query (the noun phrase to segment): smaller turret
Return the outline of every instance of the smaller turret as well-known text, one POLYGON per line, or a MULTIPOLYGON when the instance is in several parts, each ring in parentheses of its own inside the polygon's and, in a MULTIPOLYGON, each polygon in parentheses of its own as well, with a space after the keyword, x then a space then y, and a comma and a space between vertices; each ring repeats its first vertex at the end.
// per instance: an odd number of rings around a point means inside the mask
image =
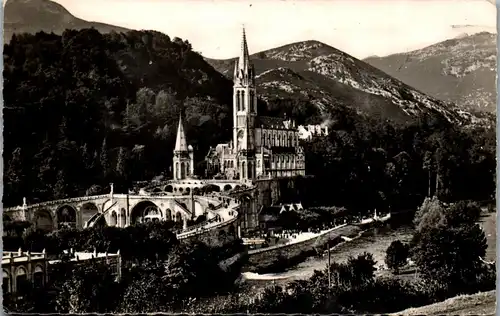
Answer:
POLYGON ((186 179, 194 174, 194 151, 192 146, 187 144, 186 137, 182 121, 182 115, 180 115, 174 151, 173 162, 173 180, 179 180, 186 179))

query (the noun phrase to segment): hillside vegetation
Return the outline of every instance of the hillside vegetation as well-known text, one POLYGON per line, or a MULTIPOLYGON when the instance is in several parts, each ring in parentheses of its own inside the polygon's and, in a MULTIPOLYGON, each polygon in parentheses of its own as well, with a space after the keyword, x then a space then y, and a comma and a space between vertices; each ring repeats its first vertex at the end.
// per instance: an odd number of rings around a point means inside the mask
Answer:
POLYGON ((108 181, 114 180, 126 187, 129 180, 148 179, 167 171, 170 165, 179 115, 183 110, 188 140, 195 148, 198 162, 211 145, 231 136, 231 82, 205 63, 201 56, 193 52, 188 42, 155 32, 138 32, 102 34, 92 28, 79 31, 68 30, 61 36, 43 33, 15 35, 4 51, 4 94, 6 183, 5 204, 19 203, 22 197, 45 199, 81 194, 92 184, 106 185, 108 181))
MULTIPOLYGON (((17 205, 25 195, 29 202, 104 192, 109 182, 114 182, 118 191, 127 192, 131 180, 148 180, 158 176, 170 176, 171 161, 179 115, 183 112, 188 141, 195 148, 196 174, 204 175, 203 161, 209 147, 230 139, 232 124, 232 83, 206 63, 200 55, 192 51, 190 42, 152 31, 101 34, 92 28, 78 31, 68 30, 61 36, 51 34, 15 35, 4 51, 5 151, 5 205, 17 205)), ((478 126, 464 129, 438 114, 416 116, 413 122, 399 124, 362 113, 342 103, 328 103, 328 111, 322 111, 308 101, 298 98, 259 101, 259 115, 287 115, 302 123, 322 121, 329 125, 330 135, 305 145, 307 173, 317 176, 319 184, 326 180, 330 186, 320 185, 309 187, 309 200, 318 203, 348 206, 353 210, 366 211, 377 205, 383 209, 417 206, 426 195, 437 190, 441 197, 448 200, 465 199, 488 199, 494 190, 495 146, 495 131, 478 126)))

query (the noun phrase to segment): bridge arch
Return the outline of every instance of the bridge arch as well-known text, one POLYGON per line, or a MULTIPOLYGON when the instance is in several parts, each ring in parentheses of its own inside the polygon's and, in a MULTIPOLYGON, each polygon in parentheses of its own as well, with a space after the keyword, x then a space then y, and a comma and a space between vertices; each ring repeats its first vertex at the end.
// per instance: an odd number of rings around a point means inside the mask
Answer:
POLYGON ((171 185, 167 185, 164 187, 164 191, 172 193, 170 192, 173 192, 173 186, 171 185))
POLYGON ((172 210, 169 208, 167 208, 165 212, 165 218, 167 221, 171 221, 173 220, 172 217, 172 210))
POLYGON ((224 191, 228 191, 232 189, 232 186, 230 184, 226 184, 223 188, 224 191))
POLYGON ((76 227, 77 221, 77 210, 72 206, 67 204, 60 207, 56 210, 56 215, 58 226, 58 228, 67 227, 76 227))
POLYGON ((52 215, 50 211, 45 209, 39 209, 41 210, 36 210, 34 213, 34 219, 35 227, 38 229, 48 232, 52 231, 54 228, 54 220, 52 215))
POLYGON ((109 226, 113 227, 117 226, 117 222, 118 223, 116 211, 112 211, 110 218, 110 221, 109 226))
POLYGON ((4 213, 2 215, 3 220, 4 224, 6 222, 12 221, 11 217, 8 215, 4 213))
POLYGON ((87 223, 89 219, 96 214, 99 213, 99 209, 98 207, 95 203, 91 202, 86 202, 88 203, 83 204, 80 209, 82 220, 82 224, 85 225, 86 221, 87 223))
POLYGON ((161 213, 159 207, 154 203, 148 200, 144 200, 137 203, 132 209, 130 213, 130 224, 133 225, 139 223, 143 223, 145 219, 145 215, 146 216, 150 214, 153 215, 153 210, 157 210, 161 217, 161 213))
POLYGON ((228 235, 231 237, 236 237, 236 230, 234 226, 235 225, 230 225, 228 228, 228 235))
POLYGON ((121 208, 120 213, 120 227, 122 227, 122 228, 126 226, 126 210, 123 208, 121 208))
POLYGON ((155 188, 151 191, 154 193, 158 193, 162 192, 162 189, 158 187, 155 188))
POLYGON ((175 214, 175 216, 174 221, 177 222, 182 222, 182 215, 180 211, 177 211, 175 214))
POLYGON ((3 276, 3 281, 2 285, 3 293, 7 293, 11 292, 11 286, 10 281, 11 279, 10 274, 7 270, 3 269, 2 268, 3 276))

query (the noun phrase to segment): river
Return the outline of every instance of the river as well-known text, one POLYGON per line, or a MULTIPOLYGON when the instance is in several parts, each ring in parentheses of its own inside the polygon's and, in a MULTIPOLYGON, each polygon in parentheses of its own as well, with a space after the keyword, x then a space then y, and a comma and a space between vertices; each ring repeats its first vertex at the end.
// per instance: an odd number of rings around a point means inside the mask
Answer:
MULTIPOLYGON (((350 241, 345 242, 332 249, 331 254, 331 262, 343 262, 350 256, 356 256, 364 252, 368 252, 373 255, 377 267, 384 264, 385 252, 391 242, 399 239, 403 242, 410 242, 414 229, 409 225, 399 225, 392 223, 382 227, 370 229, 362 233, 361 236, 350 241)), ((261 285, 267 284, 271 281, 278 283, 285 283, 299 279, 308 279, 314 272, 314 270, 323 270, 326 266, 328 261, 327 254, 322 257, 312 257, 292 268, 284 272, 261 274, 247 272, 243 274, 243 279, 250 284, 261 285)), ((483 212, 479 222, 485 233, 487 239, 488 247, 486 255, 486 260, 495 260, 496 256, 496 213, 489 213, 483 212)))
MULTIPOLYGON (((389 224, 385 226, 368 230, 362 233, 361 236, 347 242, 345 242, 333 248, 331 252, 331 262, 343 262, 350 256, 356 256, 364 252, 368 252, 372 254, 376 262, 376 266, 383 264, 386 250, 392 241, 399 239, 404 242, 408 242, 411 238, 414 230, 408 226, 400 226, 396 228, 391 228, 389 224)), ((327 254, 322 257, 312 257, 292 268, 287 271, 276 273, 259 274, 247 272, 243 274, 244 279, 252 283, 261 281, 277 281, 286 282, 299 279, 308 279, 314 272, 314 270, 323 270, 326 266, 328 261, 327 254)))

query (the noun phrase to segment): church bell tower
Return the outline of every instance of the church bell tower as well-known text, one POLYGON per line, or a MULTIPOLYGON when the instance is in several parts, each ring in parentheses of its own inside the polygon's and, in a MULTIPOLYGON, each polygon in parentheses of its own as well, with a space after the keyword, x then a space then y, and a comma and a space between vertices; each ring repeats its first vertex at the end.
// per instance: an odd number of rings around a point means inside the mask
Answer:
POLYGON ((173 180, 180 180, 190 178, 194 173, 194 161, 193 148, 191 145, 187 145, 186 137, 182 121, 182 115, 180 115, 174 152, 173 159, 173 180))
POLYGON ((237 164, 241 180, 250 180, 254 179, 256 175, 255 152, 255 121, 257 113, 257 99, 255 87, 255 77, 254 68, 250 61, 246 38, 245 29, 243 29, 241 49, 240 55, 235 64, 234 72, 233 101, 233 142, 237 155, 237 164))

